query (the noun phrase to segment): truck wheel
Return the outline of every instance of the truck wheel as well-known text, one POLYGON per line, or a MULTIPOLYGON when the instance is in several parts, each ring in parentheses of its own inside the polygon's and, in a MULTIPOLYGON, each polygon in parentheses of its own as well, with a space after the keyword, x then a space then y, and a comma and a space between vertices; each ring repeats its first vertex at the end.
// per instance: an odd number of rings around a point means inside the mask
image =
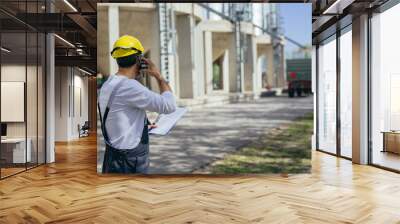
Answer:
POLYGON ((288 90, 288 94, 290 98, 293 98, 294 96, 294 91, 295 93, 294 88, 293 90, 292 88, 288 90))
POLYGON ((297 88, 296 90, 298 98, 299 97, 303 96, 302 95, 302 89, 301 88, 297 88))

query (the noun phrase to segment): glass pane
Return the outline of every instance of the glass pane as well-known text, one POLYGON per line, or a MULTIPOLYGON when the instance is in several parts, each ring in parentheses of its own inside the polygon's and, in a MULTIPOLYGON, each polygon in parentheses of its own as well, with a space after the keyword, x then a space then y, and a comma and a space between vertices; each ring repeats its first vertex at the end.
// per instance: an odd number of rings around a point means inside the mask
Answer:
MULTIPOLYGON (((38 72, 39 74, 38 66, 39 60, 38 53, 39 38, 38 33, 34 30, 28 30, 27 38, 28 38, 27 44, 28 52, 27 75, 27 140, 28 144, 30 144, 31 158, 27 165, 28 169, 29 168, 37 166, 38 162, 38 72)), ((39 20, 37 13, 40 12, 40 5, 38 1, 27 1, 26 13, 27 11, 26 20, 31 24, 38 24, 39 20)))
POLYGON ((26 81, 27 91, 26 99, 27 105, 27 139, 28 145, 27 149, 31 151, 28 154, 30 157, 27 164, 28 168, 32 167, 37 165, 38 155, 38 143, 37 139, 38 125, 38 106, 37 108, 38 100, 38 66, 37 66, 39 58, 38 57, 38 33, 27 33, 28 62, 27 63, 27 83, 26 81))
MULTIPOLYGON (((31 151, 26 151, 26 130, 25 107, 26 75, 26 33, 22 32, 18 33, 3 33, 1 35, 1 94, 1 117, 2 129, 1 152, 1 172, 3 177, 25 170, 26 160, 30 161, 31 155, 31 151)), ((27 145, 29 150, 30 141, 27 145)))
POLYGON ((45 163, 45 59, 46 55, 45 50, 45 34, 39 34, 38 39, 39 37, 38 48, 38 56, 39 60, 38 65, 38 75, 37 79, 38 85, 38 106, 37 104, 38 110, 38 138, 37 142, 38 150, 38 164, 42 164, 45 163))
POLYGON ((400 171, 400 106, 399 102, 400 88, 400 64, 398 58, 398 53, 400 50, 400 45, 398 41, 400 38, 400 33, 393 27, 397 27, 400 20, 400 5, 397 5, 392 8, 380 14, 376 15, 372 18, 372 61, 372 78, 371 82, 372 88, 371 116, 372 124, 372 163, 400 171))
POLYGON ((319 47, 319 55, 318 64, 319 62, 318 84, 319 100, 318 105, 319 121, 318 146, 320 150, 326 151, 332 153, 336 153, 336 41, 333 36, 333 40, 319 47))
POLYGON ((340 84, 340 109, 341 131, 341 155, 350 158, 352 157, 352 34, 351 30, 342 35, 340 38, 340 67, 341 71, 340 84))

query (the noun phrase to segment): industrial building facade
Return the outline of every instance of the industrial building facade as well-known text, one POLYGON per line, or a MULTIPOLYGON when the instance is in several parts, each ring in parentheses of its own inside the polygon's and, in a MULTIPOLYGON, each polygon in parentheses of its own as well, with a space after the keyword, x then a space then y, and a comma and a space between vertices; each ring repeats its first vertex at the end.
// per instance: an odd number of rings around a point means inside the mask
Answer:
MULTIPOLYGON (((257 98, 265 87, 282 89, 285 85, 284 48, 284 37, 278 35, 276 21, 278 17, 275 4, 223 3, 202 4, 188 3, 173 4, 169 3, 98 3, 98 72, 106 76, 117 73, 117 66, 114 59, 110 55, 113 43, 118 37, 127 34, 137 37, 142 43, 146 51, 145 56, 151 59, 160 68, 161 72, 171 85, 180 105, 191 106, 234 100, 242 97, 257 98)), ((149 80, 143 81, 151 89, 156 90, 156 85, 149 80)))

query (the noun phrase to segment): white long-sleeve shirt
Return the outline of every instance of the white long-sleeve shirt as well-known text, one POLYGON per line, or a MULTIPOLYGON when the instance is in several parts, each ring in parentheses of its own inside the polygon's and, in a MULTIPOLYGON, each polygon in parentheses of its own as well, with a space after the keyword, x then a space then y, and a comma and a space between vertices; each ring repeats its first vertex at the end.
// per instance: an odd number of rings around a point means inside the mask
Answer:
POLYGON ((103 85, 100 91, 98 99, 102 117, 103 118, 106 107, 112 91, 119 82, 122 82, 120 87, 114 92, 113 104, 109 105, 110 108, 106 122, 106 128, 109 139, 109 142, 113 147, 121 149, 130 149, 134 148, 139 144, 142 134, 146 115, 146 111, 156 112, 162 114, 166 114, 174 112, 176 108, 176 103, 172 92, 166 91, 161 94, 153 92, 134 79, 128 79, 126 76, 118 75, 111 75, 107 81, 103 85))

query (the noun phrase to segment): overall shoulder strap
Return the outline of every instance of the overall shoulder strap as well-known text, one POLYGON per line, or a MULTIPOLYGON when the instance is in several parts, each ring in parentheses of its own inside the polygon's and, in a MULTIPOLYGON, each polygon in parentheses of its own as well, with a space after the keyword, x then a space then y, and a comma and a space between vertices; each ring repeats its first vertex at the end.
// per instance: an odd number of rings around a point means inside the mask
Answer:
MULTIPOLYGON (((107 103, 106 106, 104 114, 101 120, 101 127, 104 139, 105 139, 106 144, 109 144, 109 137, 107 133, 106 126, 106 122, 110 108, 115 97, 115 95, 118 89, 122 86, 123 82, 123 80, 120 80, 115 86, 112 90, 107 103)), ((101 110, 100 112, 100 117, 101 115, 101 110)), ((99 109, 100 111, 100 107, 99 105, 99 109)))

